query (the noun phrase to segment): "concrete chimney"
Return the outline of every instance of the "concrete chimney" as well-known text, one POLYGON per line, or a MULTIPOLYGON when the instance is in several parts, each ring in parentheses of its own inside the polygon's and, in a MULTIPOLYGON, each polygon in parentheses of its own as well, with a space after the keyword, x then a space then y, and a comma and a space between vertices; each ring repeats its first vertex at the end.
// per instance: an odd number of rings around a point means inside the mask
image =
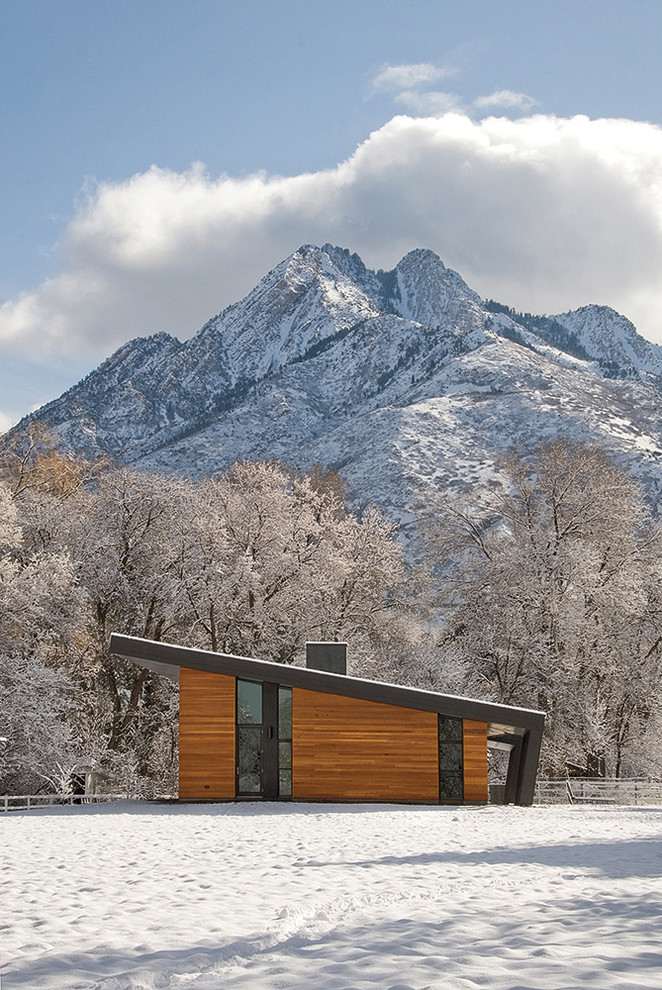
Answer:
POLYGON ((347 644, 334 642, 307 642, 306 647, 306 668, 338 674, 346 675, 347 669, 347 644))

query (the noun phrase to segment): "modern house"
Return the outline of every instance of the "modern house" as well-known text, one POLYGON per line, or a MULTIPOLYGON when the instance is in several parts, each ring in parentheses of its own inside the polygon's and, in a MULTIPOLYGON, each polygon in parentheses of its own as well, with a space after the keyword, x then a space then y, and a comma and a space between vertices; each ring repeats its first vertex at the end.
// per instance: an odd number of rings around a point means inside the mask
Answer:
POLYGON ((113 634, 111 652, 179 682, 179 799, 187 800, 292 799, 302 801, 346 801, 469 804, 488 801, 488 747, 509 752, 504 802, 527 805, 532 802, 544 720, 541 712, 346 676, 346 644, 308 643, 306 668, 215 653, 113 634))

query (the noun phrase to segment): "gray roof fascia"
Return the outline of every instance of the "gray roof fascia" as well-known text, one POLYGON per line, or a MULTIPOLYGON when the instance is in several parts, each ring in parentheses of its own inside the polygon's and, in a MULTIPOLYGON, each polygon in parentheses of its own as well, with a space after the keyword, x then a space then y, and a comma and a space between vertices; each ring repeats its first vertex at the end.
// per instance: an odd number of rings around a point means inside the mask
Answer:
POLYGON ((466 718, 484 722, 496 722, 523 729, 533 729, 535 735, 541 734, 545 716, 543 712, 503 705, 457 696, 445 695, 429 691, 287 665, 190 648, 112 633, 110 645, 110 652, 161 673, 166 673, 165 668, 172 668, 172 674, 166 675, 178 680, 178 668, 182 667, 305 689, 437 713, 451 717, 466 718))

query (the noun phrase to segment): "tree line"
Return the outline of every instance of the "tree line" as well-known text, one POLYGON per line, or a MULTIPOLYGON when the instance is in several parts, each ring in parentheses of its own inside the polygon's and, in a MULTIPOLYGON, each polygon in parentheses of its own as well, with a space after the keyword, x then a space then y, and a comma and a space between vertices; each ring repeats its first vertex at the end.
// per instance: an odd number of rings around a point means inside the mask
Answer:
POLYGON ((219 477, 198 482, 74 459, 55 450, 45 433, 38 430, 3 452, 0 488, 0 678, 4 699, 0 725, 0 773, 5 791, 65 783, 74 768, 82 763, 96 767, 111 787, 171 791, 175 772, 177 689, 170 681, 108 654, 111 631, 211 650, 290 663, 303 655, 306 639, 348 639, 356 663, 379 647, 381 615, 389 606, 388 591, 400 582, 404 564, 391 527, 376 510, 368 509, 359 517, 345 510, 338 477, 318 470, 305 477, 273 463, 239 463, 219 477))
POLYGON ((491 495, 442 497, 423 517, 418 538, 419 564, 407 563, 394 528, 377 510, 349 511, 339 475, 319 468, 306 475, 273 463, 239 463, 217 477, 196 481, 87 461, 59 452, 44 430, 38 427, 0 450, 0 791, 13 793, 65 788, 77 767, 95 767, 107 787, 148 794, 176 792, 177 688, 172 682, 108 654, 111 631, 285 663, 301 662, 306 640, 348 640, 352 673, 544 710, 548 713, 542 772, 563 775, 568 765, 595 766, 600 760, 612 774, 659 774, 662 733, 660 663, 662 641, 659 528, 649 518, 638 486, 598 449, 558 440, 542 446, 532 459, 513 454, 498 464, 500 482, 491 495))

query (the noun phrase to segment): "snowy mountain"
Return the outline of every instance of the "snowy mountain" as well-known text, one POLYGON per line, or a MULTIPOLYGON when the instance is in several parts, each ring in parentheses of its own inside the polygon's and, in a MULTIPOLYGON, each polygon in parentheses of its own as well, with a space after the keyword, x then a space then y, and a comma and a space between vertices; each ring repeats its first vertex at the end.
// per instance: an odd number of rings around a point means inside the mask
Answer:
POLYGON ((662 485, 662 348, 645 341, 627 319, 607 307, 589 306, 553 317, 518 313, 499 303, 484 302, 430 250, 413 250, 390 272, 368 270, 356 254, 327 245, 303 247, 269 273, 247 297, 224 310, 184 344, 165 333, 130 341, 75 387, 31 416, 52 424, 66 446, 93 455, 107 453, 122 463, 198 476, 217 471, 239 458, 276 458, 303 468, 318 463, 341 470, 356 503, 376 502, 398 521, 409 522, 431 490, 493 483, 496 456, 513 445, 529 450, 545 438, 561 435, 602 445, 639 477, 655 499, 662 485))

